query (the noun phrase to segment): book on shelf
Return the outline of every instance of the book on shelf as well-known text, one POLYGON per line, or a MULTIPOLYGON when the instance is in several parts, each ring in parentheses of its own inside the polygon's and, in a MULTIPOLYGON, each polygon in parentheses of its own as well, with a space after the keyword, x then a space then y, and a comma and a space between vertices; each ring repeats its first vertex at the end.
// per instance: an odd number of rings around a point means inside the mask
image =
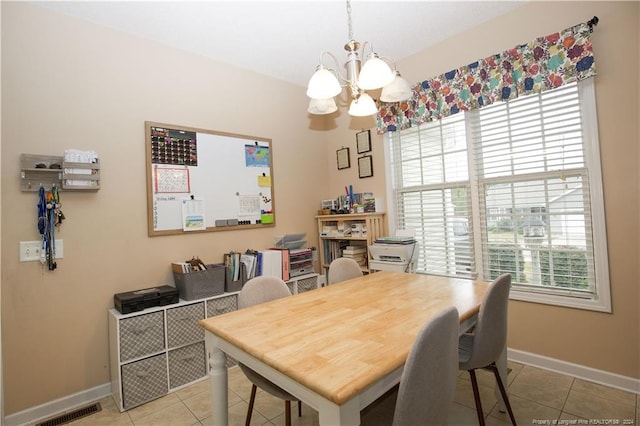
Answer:
POLYGON ((367 252, 367 248, 366 247, 362 247, 352 248, 346 247, 348 248, 343 249, 343 255, 345 254, 349 254, 353 255, 358 254, 362 254, 367 252))
POLYGON ((240 278, 241 254, 235 252, 232 252, 224 254, 224 263, 229 272, 232 281, 238 281, 240 278))
POLYGON ((179 273, 183 273, 183 274, 191 272, 192 268, 190 263, 184 262, 172 262, 171 266, 173 271, 179 273))
POLYGON ((346 247, 346 249, 356 249, 365 248, 367 247, 367 243, 364 241, 351 241, 346 247))
POLYGON ((367 229, 366 224, 360 223, 352 223, 351 228, 351 236, 354 237, 366 237, 367 235, 367 229))
POLYGON ((172 271, 179 273, 188 273, 207 270, 207 268, 203 261, 196 257, 195 257, 190 260, 185 262, 171 262, 172 271))
POLYGON ((365 253, 354 254, 344 253, 343 251, 343 256, 341 257, 345 257, 355 259, 363 259, 367 257, 367 254, 365 253))
POLYGON ((300 275, 302 272, 307 273, 313 272, 312 261, 312 249, 304 249, 270 248, 263 250, 248 250, 244 253, 239 254, 239 263, 245 266, 247 280, 261 275, 278 277, 284 281, 288 281, 294 276, 300 275))
POLYGON ((255 278, 256 274, 257 256, 257 252, 248 251, 240 255, 240 260, 245 266, 246 271, 247 275, 247 279, 255 278))
POLYGON ((357 261, 365 261, 366 257, 367 259, 367 254, 363 253, 361 254, 352 255, 350 254, 343 254, 343 256, 341 257, 349 258, 353 259, 357 261))

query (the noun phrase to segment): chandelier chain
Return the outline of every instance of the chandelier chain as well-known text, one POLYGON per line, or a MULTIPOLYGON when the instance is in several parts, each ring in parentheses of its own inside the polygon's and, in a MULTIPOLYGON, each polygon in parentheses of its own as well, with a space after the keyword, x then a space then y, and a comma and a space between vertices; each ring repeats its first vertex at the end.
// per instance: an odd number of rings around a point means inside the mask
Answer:
POLYGON ((349 40, 353 40, 352 18, 351 15, 351 5, 350 1, 346 0, 346 6, 348 18, 348 38, 349 40))

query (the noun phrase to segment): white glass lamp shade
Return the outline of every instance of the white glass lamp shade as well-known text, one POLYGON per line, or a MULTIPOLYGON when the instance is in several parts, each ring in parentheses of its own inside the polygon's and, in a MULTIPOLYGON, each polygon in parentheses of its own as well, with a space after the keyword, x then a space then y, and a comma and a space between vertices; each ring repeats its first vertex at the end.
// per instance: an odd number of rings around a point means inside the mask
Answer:
POLYGON ((358 77, 358 87, 364 90, 370 90, 380 88, 385 86, 393 81, 395 77, 394 73, 386 62, 379 58, 377 54, 372 53, 364 64, 358 77))
POLYGON ((309 82, 306 94, 309 98, 316 99, 326 99, 331 98, 339 94, 343 90, 339 82, 334 73, 323 67, 321 65, 312 76, 309 82))
POLYGON ((372 115, 377 113, 377 108, 373 99, 366 93, 361 93, 358 99, 354 99, 351 103, 348 113, 352 116, 367 116, 372 115))
POLYGON ((330 98, 326 99, 311 99, 309 103, 308 112, 312 114, 321 115, 329 114, 334 112, 337 110, 337 106, 335 102, 334 98, 330 98))
POLYGON ((413 93, 412 89, 410 85, 405 79, 401 77, 400 73, 396 71, 396 76, 394 80, 389 84, 384 87, 381 93, 380 100, 386 102, 396 102, 408 99, 412 97, 413 93))

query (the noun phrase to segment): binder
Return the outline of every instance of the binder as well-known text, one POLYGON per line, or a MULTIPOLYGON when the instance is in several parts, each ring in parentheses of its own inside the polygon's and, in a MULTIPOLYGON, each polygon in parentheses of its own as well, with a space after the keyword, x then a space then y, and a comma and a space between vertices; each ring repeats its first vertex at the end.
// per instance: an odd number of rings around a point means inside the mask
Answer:
POLYGON ((265 276, 274 276, 282 279, 283 275, 283 267, 282 252, 279 250, 259 250, 258 253, 258 263, 261 268, 260 275, 265 276))
POLYGON ((289 249, 283 248, 273 248, 270 250, 279 251, 281 254, 281 277, 284 281, 288 281, 290 278, 290 253, 289 249))
POLYGON ((256 276, 262 276, 264 272, 264 268, 263 251, 258 251, 257 254, 256 261, 257 259, 256 272, 256 276))
POLYGON ((271 267, 271 275, 278 278, 282 279, 283 275, 283 270, 282 252, 275 250, 268 250, 271 267))

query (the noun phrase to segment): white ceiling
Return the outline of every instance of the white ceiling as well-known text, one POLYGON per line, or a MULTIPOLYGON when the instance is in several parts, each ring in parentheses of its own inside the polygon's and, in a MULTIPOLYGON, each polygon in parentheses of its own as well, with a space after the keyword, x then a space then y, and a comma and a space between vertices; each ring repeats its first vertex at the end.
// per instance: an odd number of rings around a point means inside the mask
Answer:
MULTIPOLYGON (((330 50, 342 63, 346 58, 343 47, 349 36, 346 2, 330 0, 300 1, 237 1, 43 1, 35 4, 63 13, 163 43, 170 46, 211 57, 218 61, 248 69, 305 87, 318 62, 320 53, 330 50)), ((442 40, 473 27, 522 5, 522 1, 355 1, 351 3, 353 36, 360 42, 369 41, 379 54, 398 61, 442 40)))

